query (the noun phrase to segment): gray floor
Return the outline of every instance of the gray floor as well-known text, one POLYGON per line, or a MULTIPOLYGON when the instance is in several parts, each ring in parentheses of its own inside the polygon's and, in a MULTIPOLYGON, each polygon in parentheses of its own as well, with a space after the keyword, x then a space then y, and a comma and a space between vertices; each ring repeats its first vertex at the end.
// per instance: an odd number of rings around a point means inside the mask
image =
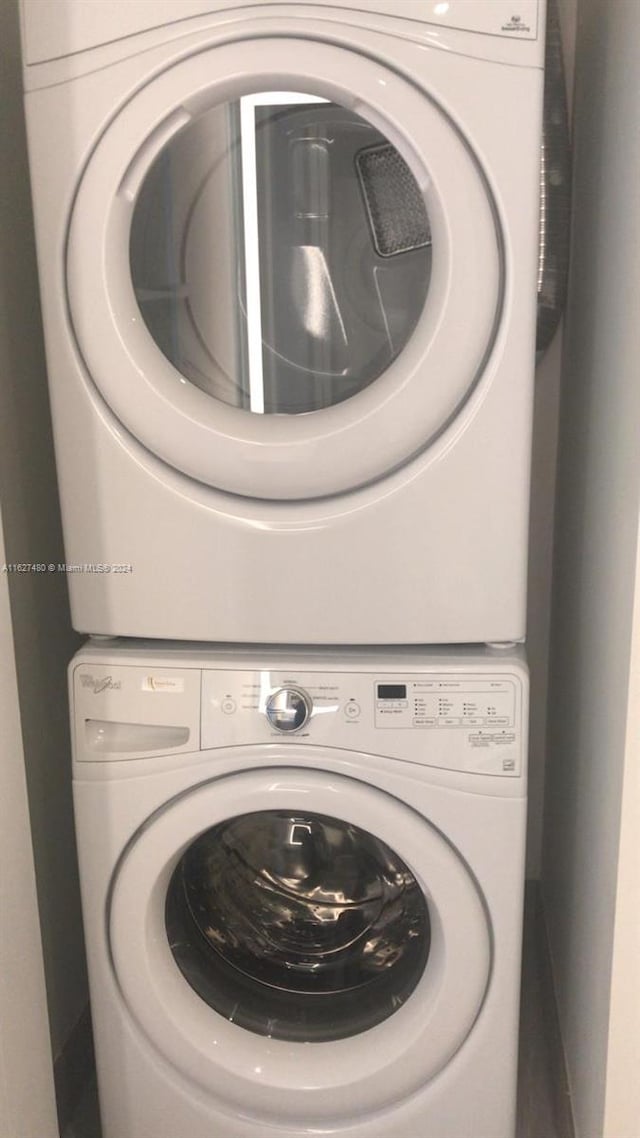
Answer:
MULTIPOLYGON (((550 994, 550 982, 548 964, 536 897, 532 894, 528 899, 525 914, 521 1024, 517 1138, 572 1138, 569 1104, 563 1087, 562 1064, 554 1006, 550 994)), ((100 1138, 100 1131, 95 1083, 87 1088, 69 1125, 62 1134, 62 1138, 100 1138)))
POLYGON ((530 888, 525 907, 519 1061, 517 1138, 574 1138, 570 1104, 567 1091, 555 1001, 553 994, 547 945, 537 890, 530 888))

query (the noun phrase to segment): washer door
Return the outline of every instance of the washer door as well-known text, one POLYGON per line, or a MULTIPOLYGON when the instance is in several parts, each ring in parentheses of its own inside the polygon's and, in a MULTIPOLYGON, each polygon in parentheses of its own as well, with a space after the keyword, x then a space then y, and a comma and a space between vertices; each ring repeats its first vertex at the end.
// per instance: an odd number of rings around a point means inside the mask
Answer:
POLYGON ((377 59, 324 41, 269 36, 219 44, 180 61, 147 84, 117 114, 92 152, 79 187, 69 227, 67 285, 72 325, 87 371, 118 418, 148 449, 180 471, 223 491, 263 499, 305 499, 347 491, 381 477, 411 459, 445 428, 474 387, 493 342, 502 298, 502 258, 496 211, 480 168, 461 134, 426 92, 377 59))
POLYGON ((228 1109, 256 1118, 331 1121, 382 1109, 417 1091, 447 1064, 471 1031, 484 998, 490 970, 490 932, 482 902, 470 872, 443 836, 413 809, 367 784, 324 771, 262 768, 204 783, 169 803, 138 832, 123 855, 114 879, 108 918, 111 959, 127 1010, 151 1043, 184 1076, 202 1086, 228 1109))

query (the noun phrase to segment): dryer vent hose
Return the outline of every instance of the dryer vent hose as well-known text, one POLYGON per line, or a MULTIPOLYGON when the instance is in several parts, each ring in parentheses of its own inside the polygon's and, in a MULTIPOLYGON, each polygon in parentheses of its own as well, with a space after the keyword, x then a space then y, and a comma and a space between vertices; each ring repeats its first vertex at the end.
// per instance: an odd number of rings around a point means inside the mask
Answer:
POLYGON ((538 359, 545 353, 554 335, 565 305, 567 289, 569 253, 571 190, 571 155, 565 74, 557 0, 548 0, 546 40, 544 101, 540 183, 541 197, 539 246, 536 351, 538 359))

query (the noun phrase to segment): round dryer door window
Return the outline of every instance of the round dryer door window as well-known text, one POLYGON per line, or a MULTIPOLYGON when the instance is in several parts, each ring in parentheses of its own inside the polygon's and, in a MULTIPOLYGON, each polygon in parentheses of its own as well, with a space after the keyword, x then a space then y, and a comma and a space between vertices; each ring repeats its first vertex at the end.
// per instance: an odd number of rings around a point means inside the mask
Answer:
POLYGON ((484 374, 499 323, 504 283, 499 213, 480 165, 462 134, 425 85, 429 48, 422 53, 420 77, 408 77, 393 68, 393 42, 384 62, 346 43, 344 26, 336 43, 273 36, 216 44, 176 63, 147 84, 116 113, 90 156, 76 196, 70 223, 66 268, 70 315, 88 381, 94 383, 121 424, 157 457, 205 484, 244 497, 277 500, 309 499, 350 491, 383 477, 414 459, 451 424, 484 374))
POLYGON ((264 92, 212 107, 173 135, 145 176, 133 212, 130 245, 132 279, 140 311, 153 340, 178 372, 206 393, 228 405, 260 414, 303 414, 341 403, 377 380, 404 348, 421 316, 428 290, 431 264, 431 233, 425 201, 414 175, 396 148, 364 116, 304 92, 264 92))
POLYGON ((199 785, 169 801, 141 827, 124 852, 112 881, 108 917, 109 952, 117 984, 131 1020, 176 1071, 215 1095, 227 1109, 264 1120, 314 1120, 317 1125, 385 1109, 417 1092, 445 1067, 471 1033, 485 997, 491 966, 491 936, 483 900, 463 859, 427 818, 383 790, 316 765, 335 761, 336 755, 313 747, 315 769, 255 767, 256 750, 238 748, 236 758, 246 769, 199 785))

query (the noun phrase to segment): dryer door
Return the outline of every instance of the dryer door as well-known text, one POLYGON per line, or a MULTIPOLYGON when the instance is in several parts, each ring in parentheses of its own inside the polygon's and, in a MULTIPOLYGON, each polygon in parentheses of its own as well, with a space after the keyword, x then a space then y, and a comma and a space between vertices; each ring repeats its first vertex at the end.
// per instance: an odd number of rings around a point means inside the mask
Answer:
POLYGON ((152 1044, 173 1066, 217 1096, 226 1107, 259 1118, 335 1120, 386 1107, 414 1093, 446 1065, 470 1033, 484 998, 490 970, 490 932, 481 898, 465 864, 438 831, 407 805, 364 783, 325 771, 263 768, 208 781, 171 802, 139 831, 124 854, 114 878, 108 922, 112 962, 128 1011, 152 1044))
MULTIPOLYGON (((375 58, 325 41, 266 36, 212 46, 177 63, 148 83, 116 114, 88 160, 74 205, 68 242, 67 283, 71 320, 86 370, 122 424, 161 460, 206 484, 255 499, 306 499, 347 491, 383 476, 410 460, 446 427, 474 388, 493 342, 502 300, 502 255, 497 213, 481 168, 457 128, 426 91, 375 58)), ((420 55, 427 75, 428 47, 420 55)))

